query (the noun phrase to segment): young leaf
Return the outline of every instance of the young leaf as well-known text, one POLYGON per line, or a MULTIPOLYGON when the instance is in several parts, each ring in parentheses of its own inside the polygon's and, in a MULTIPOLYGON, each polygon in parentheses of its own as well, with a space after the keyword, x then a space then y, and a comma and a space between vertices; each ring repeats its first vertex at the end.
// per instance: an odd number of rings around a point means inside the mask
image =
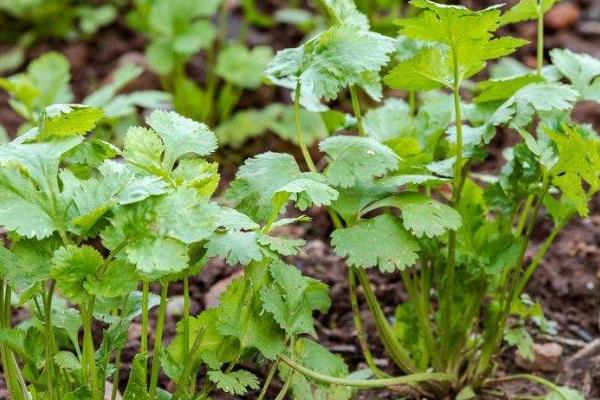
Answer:
POLYGON ((157 110, 150 114, 147 120, 148 125, 157 132, 163 141, 165 152, 163 162, 170 169, 178 158, 189 153, 194 153, 201 156, 209 155, 217 148, 216 138, 206 125, 181 116, 174 112, 169 112, 157 110))
POLYGON ((234 202, 239 210, 258 220, 265 221, 274 215, 278 214, 289 198, 296 201, 299 209, 303 210, 312 205, 329 205, 337 196, 337 192, 323 182, 322 176, 314 173, 302 173, 292 155, 287 154, 267 152, 246 161, 244 165, 239 169, 235 179, 227 193, 227 197, 234 202), (279 193, 276 202, 273 198, 279 193))
POLYGON ((344 25, 333 27, 298 48, 288 49, 278 52, 274 59, 270 64, 265 73, 274 81, 285 80, 295 82, 299 81, 303 92, 307 92, 318 99, 332 100, 336 97, 339 91, 345 87, 363 83, 366 73, 377 72, 389 61, 389 55, 394 49, 394 44, 392 40, 382 35, 368 31, 364 31, 351 26, 344 25))
POLYGON ((498 108, 491 118, 490 122, 493 126, 508 125, 515 128, 525 127, 531 120, 535 112, 564 111, 572 108, 573 104, 578 97, 578 93, 569 86, 557 83, 534 83, 526 86, 520 89, 501 106, 498 108))
POLYGON ((296 255, 298 252, 300 247, 304 246, 306 242, 301 239, 290 239, 282 237, 278 237, 270 236, 263 234, 259 234, 258 239, 258 243, 269 248, 270 250, 275 252, 282 256, 289 256, 296 255))
POLYGON ((413 58, 403 61, 385 78, 388 85, 395 88, 411 90, 429 90, 444 86, 451 87, 474 75, 483 69, 487 60, 507 55, 528 42, 511 36, 493 40, 493 34, 498 28, 500 13, 497 6, 478 11, 474 11, 461 6, 449 6, 426 0, 412 0, 410 4, 424 10, 416 17, 402 19, 397 22, 401 28, 401 33, 408 38, 439 43, 444 46, 425 47, 413 58))
POLYGON ((551 59, 554 65, 571 83, 575 89, 579 92, 582 100, 590 100, 600 102, 600 79, 596 79, 600 77, 600 60, 585 54, 581 54, 575 53, 567 49, 555 49, 550 52, 551 59))
POLYGON ((313 279, 305 277, 294 267, 277 260, 270 263, 269 270, 274 282, 268 287, 263 288, 260 293, 263 304, 263 308, 266 312, 271 313, 279 325, 290 335, 309 334, 316 337, 313 319, 313 311, 317 310, 324 314, 331 305, 328 293, 328 289, 326 285, 313 279))
POLYGON ((262 85, 262 74, 273 57, 273 50, 268 46, 258 46, 250 50, 243 45, 239 44, 232 44, 221 51, 218 57, 216 71, 218 75, 230 83, 243 88, 256 89, 262 85))
POLYGON ((368 138, 347 136, 334 136, 320 143, 319 148, 329 156, 329 164, 325 172, 326 177, 331 184, 335 186, 348 187, 355 185, 358 181, 362 181, 370 179, 374 177, 383 175, 387 172, 396 169, 399 163, 399 157, 388 147, 372 138, 368 138))
POLYGON ((404 229, 399 219, 391 214, 384 214, 371 219, 361 220, 352 227, 335 230, 332 234, 332 243, 337 254, 342 257, 346 257, 349 265, 365 268, 377 266, 383 272, 403 271, 414 264, 418 258, 419 245, 404 229))
POLYGON ((138 353, 134 357, 127 385, 123 394, 123 400, 149 400, 149 396, 147 392, 147 381, 148 369, 147 367, 148 357, 147 353, 138 353))
POLYGON ((45 108, 40 117, 39 122, 39 132, 35 139, 41 141, 56 137, 63 137, 77 135, 84 135, 94 129, 98 121, 102 118, 104 114, 102 110, 88 106, 76 104, 55 104, 45 108))
POLYGON ((70 245, 66 247, 62 247, 55 252, 52 261, 52 267, 50 273, 51 277, 55 279, 57 287, 63 294, 73 302, 80 303, 89 298, 90 294, 86 288, 86 283, 93 278, 103 264, 104 260, 100 253, 92 247, 86 245, 79 247, 70 245))
POLYGON ((207 374, 209 379, 216 384, 217 388, 232 395, 240 396, 247 393, 248 389, 255 390, 259 388, 258 378, 253 374, 245 370, 241 370, 225 373, 219 370, 215 371, 209 371, 207 374))
POLYGON ((551 171, 552 181, 575 205, 580 215, 585 217, 589 214, 588 203, 588 196, 583 186, 584 182, 590 186, 592 193, 600 187, 600 142, 595 136, 585 137, 581 130, 565 124, 563 133, 550 130, 546 130, 546 134, 554 141, 558 152, 558 161, 551 171))

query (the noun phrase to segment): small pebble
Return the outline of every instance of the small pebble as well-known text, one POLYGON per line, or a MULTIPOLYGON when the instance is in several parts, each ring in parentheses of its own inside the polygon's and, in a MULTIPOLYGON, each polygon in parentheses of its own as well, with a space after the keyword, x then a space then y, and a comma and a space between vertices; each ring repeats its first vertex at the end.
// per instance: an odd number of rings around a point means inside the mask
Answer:
POLYGON ((578 6, 570 2, 561 2, 554 6, 545 16, 545 23, 550 29, 560 30, 567 29, 577 24, 579 20, 581 12, 578 6))

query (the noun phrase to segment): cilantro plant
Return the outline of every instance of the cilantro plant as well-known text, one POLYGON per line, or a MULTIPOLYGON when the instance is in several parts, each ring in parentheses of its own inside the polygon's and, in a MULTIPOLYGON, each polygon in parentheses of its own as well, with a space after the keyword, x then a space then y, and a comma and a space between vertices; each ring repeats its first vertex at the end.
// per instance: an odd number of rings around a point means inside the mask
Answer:
MULTIPOLYGON (((588 203, 600 187, 600 140, 593 128, 573 121, 569 114, 579 100, 596 100, 597 59, 558 49, 551 51, 552 65, 544 67, 543 16, 555 2, 522 1, 504 14, 498 6, 478 11, 421 0, 411 0, 415 16, 396 21, 401 33, 396 41, 370 31, 369 22, 350 1, 321 1, 335 25, 297 48, 280 51, 266 71, 271 81, 293 88, 297 121, 301 105, 308 109, 337 97, 342 89, 350 89, 357 136, 331 136, 318 144, 328 162, 322 172, 328 184, 340 193, 328 209, 335 228, 330 238, 336 252, 346 260, 355 323, 364 357, 375 378, 372 386, 391 378, 374 363, 358 307, 357 287, 359 283, 387 355, 408 378, 431 371, 450 374, 449 382, 422 382, 415 390, 439 398, 451 393, 467 399, 476 392, 512 379, 528 379, 549 389, 549 398, 582 398, 571 389, 559 387, 539 377, 524 374, 497 379, 493 377, 504 339, 530 358, 532 339, 521 321, 532 317, 543 330, 550 326, 537 306, 523 298, 526 285, 561 229, 576 215, 588 216, 588 203), (507 56, 528 42, 514 37, 495 35, 500 25, 538 18, 538 67, 535 72, 521 66, 518 73, 475 83, 470 81, 492 61, 507 56), (397 308, 393 325, 377 301, 366 270, 375 267, 382 273, 399 272, 410 300, 397 308), (490 141, 499 133, 521 136, 521 142, 503 152, 507 163, 496 175, 473 172, 485 159, 490 141), (412 104, 393 98, 362 115, 359 88, 376 100, 381 99, 380 74, 388 87, 416 95, 412 104), (524 256, 543 208, 555 226, 531 261, 524 256)), ((288 359, 288 366, 321 382, 353 386, 352 382, 314 371, 288 359)), ((306 164, 312 173, 319 173, 307 147, 302 126, 297 123, 297 136, 306 164)))
MULTIPOLYGON (((29 64, 26 71, 4 78, 0 78, 0 87, 10 95, 9 103, 12 108, 24 121, 16 133, 21 134, 42 123, 42 116, 48 113, 47 107, 57 104, 70 103, 75 99, 70 84, 71 78, 69 61, 62 54, 54 52, 44 54, 29 64)), ((113 72, 111 82, 101 86, 83 99, 83 104, 102 109, 104 113, 100 130, 96 130, 96 136, 100 139, 113 140, 117 137, 122 137, 128 125, 137 123, 137 107, 152 109, 167 106, 170 102, 170 96, 162 91, 146 90, 122 94, 118 93, 128 84, 133 81, 143 72, 142 68, 131 64, 124 64, 113 72)), ((55 111, 60 112, 59 106, 55 111)))
POLYGON ((217 0, 194 1, 190 0, 160 0, 156 1, 136 0, 134 9, 129 15, 128 19, 131 26, 148 38, 150 42, 146 49, 146 56, 153 69, 160 75, 163 88, 173 94, 175 110, 187 116, 207 122, 211 126, 229 119, 244 90, 254 90, 260 88, 262 72, 273 56, 271 48, 267 46, 259 46, 249 49, 244 43, 244 28, 240 33, 238 40, 230 41, 228 34, 228 6, 225 1, 217 0), (203 85, 199 85, 196 80, 188 76, 186 66, 191 58, 201 52, 204 59, 203 85), (214 17, 218 20, 216 27, 211 20, 214 17))
POLYGON ((100 29, 110 24, 117 18, 118 2, 112 1, 99 5, 89 4, 71 0, 1 0, 0 5, 0 21, 10 27, 10 32, 3 32, 2 40, 15 45, 0 56, 0 72, 12 71, 20 67, 25 59, 25 52, 35 43, 44 38, 58 38, 71 40, 80 37, 88 38, 96 33, 100 29))

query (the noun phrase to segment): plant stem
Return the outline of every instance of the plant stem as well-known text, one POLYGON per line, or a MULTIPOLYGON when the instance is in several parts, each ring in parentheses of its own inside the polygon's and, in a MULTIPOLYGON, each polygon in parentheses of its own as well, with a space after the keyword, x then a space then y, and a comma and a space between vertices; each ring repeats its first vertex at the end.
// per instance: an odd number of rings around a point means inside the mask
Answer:
POLYGON ((303 156, 309 170, 316 173, 317 169, 312 159, 304 138, 304 133, 301 126, 300 110, 300 106, 301 86, 300 81, 298 81, 295 90, 294 103, 295 123, 297 139, 303 156))
POLYGON ((184 299, 182 316, 183 320, 183 335, 184 339, 183 360, 184 364, 187 364, 189 358, 190 350, 189 348, 190 338, 189 309, 190 305, 189 282, 189 276, 186 275, 183 280, 183 301, 184 299))
MULTIPOLYGON (((156 399, 158 377, 160 369, 160 361, 162 350, 162 340, 166 311, 168 288, 168 282, 161 285, 161 295, 157 321, 153 351, 153 356, 151 372, 151 377, 149 391, 149 399, 152 400, 156 399)), ((189 345, 189 343, 185 345, 189 345)))
MULTIPOLYGON (((452 338, 452 307, 454 296, 454 288, 456 261, 456 232, 451 230, 448 235, 448 248, 447 267, 445 273, 445 287, 443 293, 443 300, 441 303, 442 338, 442 359, 446 361, 450 350, 452 338)), ((462 169, 463 159, 463 139, 462 114, 460 100, 460 82, 458 62, 456 49, 453 47, 454 75, 454 80, 453 93, 456 133, 456 159, 454 167, 454 171, 452 197, 452 203, 456 207, 459 202, 463 179, 462 169)))
POLYGON ((372 315, 382 342, 387 352, 400 369, 407 373, 415 372, 416 368, 407 350, 403 348, 396 338, 373 291, 368 277, 365 271, 361 269, 354 268, 354 271, 360 282, 363 288, 364 295, 372 315))
POLYGON ((542 0, 538 0, 537 5, 537 10, 538 14, 537 21, 537 72, 538 76, 542 76, 542 71, 544 63, 544 17, 543 2, 542 0))
POLYGON ((144 353, 148 351, 148 334, 149 312, 149 281, 143 281, 142 288, 142 319, 140 352, 144 353))
POLYGON ((297 363, 285 355, 279 355, 280 360, 296 371, 317 381, 322 383, 359 388, 383 388, 393 386, 410 385, 422 382, 433 381, 446 381, 451 382, 456 380, 455 376, 445 373, 437 373, 433 372, 423 373, 418 373, 397 377, 367 380, 339 378, 325 375, 309 369, 297 363))
POLYGON ((276 360, 271 366, 268 373, 267 377, 264 383, 261 391, 257 399, 258 400, 264 400, 265 397, 267 393, 269 387, 273 379, 279 363, 279 360, 276 360))
MULTIPOLYGON (((115 370, 113 374, 113 380, 112 378, 113 385, 111 395, 111 400, 115 400, 118 391, 118 387, 120 380, 120 369, 122 348, 118 348, 118 349, 115 355, 115 370)), ((129 298, 129 295, 124 295, 122 300, 120 320, 120 323, 123 323, 125 316, 128 312, 128 308, 127 306, 129 298)))
POLYGON ((356 120, 358 131, 360 136, 366 136, 362 120, 362 116, 360 107, 360 103, 357 91, 356 86, 352 85, 354 86, 350 86, 350 92, 353 111, 356 120))
POLYGON ((92 325, 93 315, 94 299, 92 298, 87 305, 82 305, 81 310, 83 326, 83 342, 82 363, 82 367, 84 378, 86 381, 90 382, 92 393, 97 397, 99 394, 98 380, 95 359, 95 352, 93 340, 92 325))
POLYGON ((369 348, 367 336, 362 323, 356 290, 356 277, 353 268, 348 268, 348 277, 350 297, 353 318, 355 327, 357 332, 357 336, 363 355, 368 366, 377 378, 388 378, 389 375, 380 370, 376 364, 369 348))
POLYGON ((54 386, 57 382, 55 378, 55 373, 53 357, 54 357, 54 348, 53 344, 54 340, 54 336, 51 317, 52 301, 55 286, 56 282, 54 280, 50 280, 47 293, 44 294, 44 312, 45 316, 44 327, 45 359, 49 398, 52 400, 58 399, 54 390, 54 386))

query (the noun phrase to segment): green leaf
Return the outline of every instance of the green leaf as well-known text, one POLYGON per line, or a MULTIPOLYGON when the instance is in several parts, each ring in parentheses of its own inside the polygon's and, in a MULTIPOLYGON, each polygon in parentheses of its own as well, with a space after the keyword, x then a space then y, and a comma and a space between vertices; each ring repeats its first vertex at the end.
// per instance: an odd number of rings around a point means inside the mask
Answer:
POLYGON ((403 271, 414 264, 418 258, 419 245, 405 230, 397 217, 388 214, 384 214, 371 219, 361 220, 349 228, 337 229, 332 233, 332 243, 337 254, 342 257, 346 257, 349 265, 358 267, 367 268, 377 266, 383 272, 403 271))
POLYGON ((133 360, 128 382, 125 390, 123 394, 123 400, 149 400, 150 398, 147 392, 147 378, 148 372, 147 367, 148 357, 147 353, 137 353, 133 360))
POLYGON ((14 142, 0 147, 0 225, 4 225, 9 231, 15 231, 22 236, 41 239, 49 236, 61 226, 64 222, 59 214, 61 210, 51 211, 50 204, 58 201, 57 196, 58 181, 57 176, 61 156, 81 142, 82 138, 78 136, 46 143, 23 144, 14 142), (27 173, 15 168, 15 164, 24 169, 27 173))
POLYGON ((411 121, 409 114, 409 108, 405 101, 394 98, 390 98, 385 101, 384 105, 378 108, 371 109, 365 113, 363 120, 363 125, 367 135, 376 139, 381 142, 385 142, 393 139, 397 137, 407 130, 411 121))
POLYGON ((258 243, 283 256, 289 256, 296 255, 301 247, 305 245, 305 241, 301 239, 291 239, 280 237, 276 237, 270 236, 263 234, 259 234, 258 239, 258 243))
POLYGON ((316 337, 316 333, 314 328, 313 311, 327 312, 331 304, 328 293, 328 287, 324 284, 311 278, 305 277, 293 266, 288 265, 278 260, 270 263, 269 270, 274 282, 268 287, 263 288, 260 293, 263 304, 263 308, 266 312, 270 313, 281 327, 289 335, 309 334, 316 337))
POLYGON ((529 73, 524 75, 520 75, 503 78, 492 79, 477 83, 477 89, 479 93, 474 99, 475 102, 480 103, 491 101, 506 100, 515 94, 519 90, 529 84, 534 83, 539 83, 544 81, 544 79, 535 73, 529 73))
POLYGON ((268 46, 258 46, 250 50, 243 45, 239 44, 232 44, 222 50, 219 54, 217 62, 216 73, 228 82, 235 85, 243 88, 256 89, 261 86, 263 73, 273 57, 273 50, 268 46))
POLYGON ((364 73, 377 72, 389 61, 389 55, 394 49, 394 44, 391 39, 379 34, 368 31, 364 31, 351 26, 344 25, 333 27, 298 48, 288 49, 278 52, 274 59, 266 70, 266 74, 274 81, 299 81, 303 92, 309 93, 318 99, 332 100, 337 97, 338 92, 345 87, 350 86, 364 82, 364 73))
POLYGON ((257 242, 257 234, 254 232, 229 231, 222 233, 216 233, 209 238, 205 246, 208 257, 218 257, 226 261, 231 265, 235 265, 239 264, 246 265, 253 261, 260 261, 263 257, 261 250, 257 242))
POLYGON ((99 169, 101 176, 80 182, 69 197, 73 201, 76 211, 73 210, 73 223, 82 231, 78 232, 83 235, 91 231, 97 222, 114 206, 132 204, 144 200, 149 197, 165 193, 167 189, 165 183, 159 177, 145 176, 139 177, 123 164, 119 164, 113 161, 106 161, 99 169))
POLYGON ((162 198, 157 207, 157 222, 159 234, 177 239, 187 244, 201 241, 209 237, 216 228, 219 211, 219 207, 214 203, 210 203, 207 199, 201 198, 197 192, 191 188, 179 188, 174 192, 162 198))
POLYGON ((39 110, 52 104, 63 103, 68 103, 72 101, 73 97, 69 86, 69 82, 71 78, 69 70, 69 63, 66 57, 59 53, 55 52, 49 52, 41 56, 30 64, 27 69, 27 77, 30 81, 36 92, 35 99, 32 104, 39 110))
POLYGON ((128 295, 136 289, 140 278, 137 270, 135 266, 123 260, 112 260, 106 267, 101 276, 93 276, 84 283, 84 287, 88 293, 96 296, 107 297, 119 297, 128 295))
MULTIPOLYGON (((521 0, 515 5, 502 15, 500 21, 501 25, 520 22, 540 18, 538 7, 538 0, 521 0)), ((542 12, 542 16, 550 10, 553 6, 556 3, 561 0, 541 0, 542 6, 541 10, 542 12)))
POLYGON ((61 137, 86 134, 95 128, 97 123, 104 115, 103 110, 85 105, 73 104, 55 104, 45 108, 40 117, 39 124, 39 132, 35 139, 41 141, 56 137, 61 137))
POLYGON ((156 110, 151 113, 146 122, 156 131, 163 141, 165 152, 163 161, 170 169, 176 160, 185 154, 192 153, 202 156, 210 154, 216 149, 217 145, 215 136, 206 125, 181 116, 175 112, 171 112, 156 110))
POLYGON ((398 208, 402 211, 402 215, 404 227, 416 236, 421 237, 426 236, 430 238, 442 235, 449 230, 457 231, 462 226, 462 219, 459 213, 451 207, 440 203, 422 194, 414 192, 405 192, 387 198, 374 203, 362 211, 362 215, 379 208, 392 207, 398 208))
POLYGON ((226 195, 228 199, 232 200, 238 209, 256 220, 265 221, 274 215, 278 215, 282 208, 290 198, 296 202, 299 209, 304 210, 313 204, 318 206, 331 204, 331 201, 337 197, 337 192, 326 184, 321 175, 307 172, 302 174, 293 156, 288 154, 267 152, 247 160, 237 173, 236 177, 226 195))
POLYGON ((163 145, 159 136, 153 131, 149 129, 138 127, 131 127, 128 130, 124 139, 123 155, 126 161, 131 164, 140 169, 155 175, 164 176, 165 172, 161 163, 161 158, 163 151, 163 145))
POLYGON ((334 136, 320 143, 319 148, 328 155, 329 160, 329 164, 325 172, 326 177, 332 185, 344 187, 350 187, 362 180, 367 180, 373 177, 384 175, 387 172, 396 169, 399 163, 399 157, 388 147, 372 138, 345 136, 334 136))
POLYGON ((400 63, 384 78, 384 82, 389 86, 396 89, 413 90, 423 91, 452 86, 454 78, 447 54, 443 50, 433 47, 422 50, 414 57, 406 60, 400 63))
POLYGON ((538 112, 563 111, 571 109, 578 96, 577 92, 569 86, 558 83, 534 83, 523 87, 519 90, 496 110, 491 119, 490 123, 495 126, 506 125, 516 128, 524 127, 529 124, 536 111, 538 112))
POLYGON ((80 247, 69 245, 66 247, 62 247, 55 252, 52 259, 52 267, 49 275, 56 280, 56 286, 67 298, 76 303, 81 303, 90 297, 90 293, 86 290, 86 282, 92 280, 104 262, 102 255, 96 250, 90 246, 85 245, 80 247))
POLYGON ((243 276, 233 281, 228 287, 227 291, 221 296, 218 311, 218 317, 217 328, 220 334, 237 338, 242 348, 255 348, 266 358, 272 360, 285 349, 284 338, 284 333, 270 314, 262 312, 263 306, 260 296, 260 291, 270 283, 271 278, 267 268, 271 260, 265 258, 259 262, 254 262, 248 265, 243 276))
POLYGON ((240 396, 247 393, 248 389, 255 390, 260 388, 258 378, 253 374, 245 370, 241 370, 225 373, 219 370, 217 371, 210 371, 206 374, 210 380, 215 383, 217 388, 232 395, 240 396))
POLYGON ((589 201, 587 193, 583 186, 584 182, 591 187, 592 193, 600 187, 600 141, 594 136, 586 137, 578 128, 564 124, 562 133, 547 129, 546 133, 554 142, 559 156, 558 161, 550 172, 552 176, 552 183, 558 187, 563 193, 568 198, 574 203, 580 215, 584 217, 589 215, 588 201, 589 201))
POLYGON ((401 62, 386 79, 392 87, 414 90, 428 90, 444 86, 456 85, 461 81, 474 75, 483 69, 487 60, 507 55, 528 42, 510 37, 494 39, 493 34, 498 28, 500 13, 497 6, 474 12, 466 7, 442 5, 428 0, 412 0, 410 4, 424 10, 418 16, 397 21, 401 28, 401 34, 411 39, 441 43, 443 47, 431 47, 422 49, 414 58, 401 62), (405 74, 414 79, 414 83, 404 77, 405 74))
POLYGON ((582 100, 590 100, 600 102, 600 68, 600 60, 585 54, 581 54, 575 53, 567 49, 555 49, 550 52, 551 59, 554 65, 571 83, 575 89, 579 92, 582 100))
POLYGON ((152 276, 160 276, 185 270, 188 266, 188 259, 187 248, 185 244, 175 239, 162 237, 147 237, 132 243, 127 246, 127 257, 128 261, 136 265, 141 274, 152 276))

